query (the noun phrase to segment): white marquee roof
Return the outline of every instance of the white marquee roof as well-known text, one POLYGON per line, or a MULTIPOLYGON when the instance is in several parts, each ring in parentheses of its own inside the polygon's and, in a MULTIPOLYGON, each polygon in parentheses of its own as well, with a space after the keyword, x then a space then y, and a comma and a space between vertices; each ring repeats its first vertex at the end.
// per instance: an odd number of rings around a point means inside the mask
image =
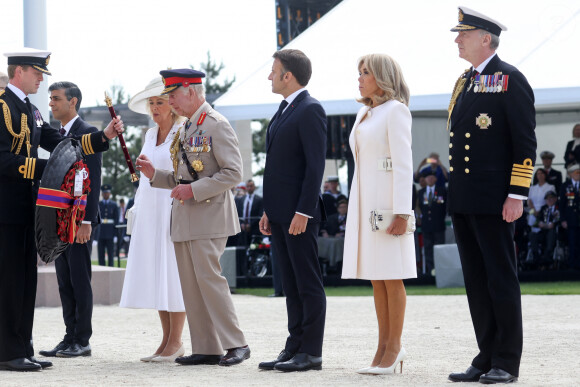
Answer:
MULTIPOLYGON (((361 55, 376 52, 388 53, 400 63, 411 92, 411 110, 446 110, 451 90, 458 76, 470 65, 458 56, 454 33, 449 31, 457 22, 457 2, 449 0, 432 1, 426 0, 391 1, 383 0, 345 0, 285 47, 300 49, 308 55, 313 64, 313 75, 308 87, 311 95, 320 100, 329 115, 355 114, 361 106, 355 100, 358 96, 358 79, 357 60, 361 55)), ((498 55, 505 61, 518 67, 528 79, 536 94, 536 104, 539 109, 554 106, 580 105, 580 77, 577 72, 580 60, 580 3, 576 0, 559 0, 555 5, 539 0, 521 1, 489 0, 485 2, 469 0, 461 4, 493 17, 507 26, 509 30, 502 33, 498 55)), ((239 81, 225 94, 215 101, 216 108, 230 120, 270 118, 275 112, 282 97, 271 93, 271 83, 267 80, 272 64, 272 58, 264 58, 266 62, 247 78, 239 81)))

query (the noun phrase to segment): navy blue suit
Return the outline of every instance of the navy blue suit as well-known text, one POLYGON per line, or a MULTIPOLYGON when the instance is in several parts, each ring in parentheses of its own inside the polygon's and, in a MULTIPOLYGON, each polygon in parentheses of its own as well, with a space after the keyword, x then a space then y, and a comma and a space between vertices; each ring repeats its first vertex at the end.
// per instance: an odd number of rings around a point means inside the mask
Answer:
POLYGON ((99 227, 98 240, 98 255, 99 265, 105 266, 105 249, 107 250, 108 262, 108 266, 114 266, 114 238, 119 235, 116 226, 119 220, 119 207, 113 200, 109 199, 107 204, 104 200, 99 203, 99 210, 102 221, 99 227))
MULTIPOLYGON (((69 344, 76 343, 85 346, 89 344, 89 340, 92 334, 92 327, 91 323, 93 307, 93 296, 91 284, 92 271, 91 264, 92 239, 83 244, 75 243, 69 245, 60 257, 55 261, 55 265, 66 330, 66 334, 63 341, 69 344)), ((84 221, 90 221, 93 228, 99 224, 99 197, 101 182, 101 174, 102 154, 95 154, 84 157, 89 171, 90 186, 85 213, 84 221)), ((99 131, 78 117, 74 122, 67 136, 78 136, 99 131)))
POLYGON ((317 238, 320 222, 326 218, 320 192, 325 163, 326 145, 326 115, 320 103, 309 95, 308 91, 302 91, 280 116, 277 112, 269 124, 266 142, 267 151, 263 185, 263 207, 271 225, 274 253, 281 272, 283 290, 287 298, 288 328, 290 335, 287 340, 285 349, 291 353, 302 352, 314 356, 321 356, 326 312, 326 302, 318 256, 317 238), (310 216, 305 233, 297 235, 289 235, 289 226, 296 212, 310 216))

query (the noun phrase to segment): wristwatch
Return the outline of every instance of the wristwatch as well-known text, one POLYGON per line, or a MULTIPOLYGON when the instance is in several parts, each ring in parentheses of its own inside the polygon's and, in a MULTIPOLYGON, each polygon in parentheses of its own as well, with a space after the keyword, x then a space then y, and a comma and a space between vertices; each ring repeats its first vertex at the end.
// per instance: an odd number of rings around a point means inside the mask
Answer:
POLYGON ((405 214, 397 214, 397 216, 405 220, 408 220, 410 216, 411 215, 405 214))

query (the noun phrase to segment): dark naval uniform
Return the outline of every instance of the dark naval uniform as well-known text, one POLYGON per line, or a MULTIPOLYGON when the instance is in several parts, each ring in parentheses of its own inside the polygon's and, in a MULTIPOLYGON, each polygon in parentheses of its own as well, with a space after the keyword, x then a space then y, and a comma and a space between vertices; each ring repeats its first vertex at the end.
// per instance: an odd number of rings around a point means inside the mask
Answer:
MULTIPOLYGON (((98 257, 99 265, 105 266, 105 249, 108 257, 108 266, 114 266, 115 251, 114 246, 114 238, 118 236, 118 232, 116 227, 119 222, 119 207, 115 202, 109 198, 108 200, 103 200, 99 202, 99 210, 101 218, 101 224, 99 225, 98 240, 98 257)), ((111 188, 107 185, 103 185, 102 190, 109 189, 111 188)))
MULTIPOLYGON (((51 152, 63 138, 56 129, 50 127, 35 106, 22 100, 8 86, 5 91, 0 91, 0 276, 0 362, 33 356, 32 333, 37 282, 37 256, 34 225, 35 206, 40 178, 48 160, 38 159, 37 150, 39 146, 51 152)), ((102 132, 79 136, 85 154, 91 154, 108 149, 108 141, 101 141, 104 137, 102 132)))
POLYGON ((559 206, 561 216, 560 220, 567 223, 567 230, 569 249, 569 258, 568 258, 570 267, 580 269, 580 185, 572 179, 565 182, 561 190, 559 206))
POLYGON ((418 193, 418 197, 419 201, 418 205, 421 212, 421 231, 423 238, 426 267, 429 274, 434 267, 433 250, 435 245, 445 243, 445 232, 446 226, 445 222, 447 203, 447 194, 445 186, 441 186, 433 185, 433 192, 429 192, 429 187, 422 188, 418 193))
MULTIPOLYGON (((515 67, 501 61, 496 54, 486 66, 481 75, 464 74, 465 83, 455 105, 450 116, 448 210, 452 217, 461 260, 471 315, 480 352, 473 360, 472 365, 485 372, 495 366, 518 377, 523 340, 522 335, 521 296, 517 273, 517 265, 513 242, 514 224, 505 222, 502 217, 503 205, 509 193, 527 197, 532 176, 536 154, 534 94, 525 77, 515 67)), ((462 84, 459 79, 456 89, 462 84)))

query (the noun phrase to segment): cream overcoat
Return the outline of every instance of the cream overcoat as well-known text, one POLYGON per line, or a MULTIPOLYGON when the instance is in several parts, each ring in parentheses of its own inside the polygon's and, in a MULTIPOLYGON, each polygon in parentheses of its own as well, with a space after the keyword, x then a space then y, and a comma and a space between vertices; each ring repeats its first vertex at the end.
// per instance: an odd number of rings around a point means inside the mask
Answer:
MULTIPOLYGON (((211 147, 206 151, 198 152, 186 151, 188 161, 201 160, 204 170, 198 173, 199 180, 190 184, 195 198, 187 200, 183 204, 173 199, 171 217, 171 238, 173 242, 180 242, 203 239, 210 239, 226 237, 236 234, 240 231, 238 216, 231 189, 237 185, 242 179, 242 161, 236 133, 226 119, 205 102, 185 124, 191 123, 188 129, 180 132, 180 138, 187 143, 188 139, 198 137, 211 138, 211 147), (200 124, 200 117, 205 111, 206 115, 200 124)), ((156 169, 153 177, 150 182, 153 187, 171 189, 176 186, 174 171, 156 169)), ((181 152, 179 152, 179 163, 177 173, 177 178, 187 180, 193 180, 181 158, 181 152)))
POLYGON ((371 109, 365 105, 359 110, 349 141, 355 160, 355 169, 350 194, 345 240, 342 277, 376 280, 415 278, 416 274, 414 239, 412 234, 396 237, 381 231, 372 232, 369 219, 371 210, 392 210, 396 214, 412 214, 412 187, 413 171, 411 147, 411 115, 408 107, 394 99, 371 109), (378 167, 386 157, 392 159, 392 171, 387 171, 378 167))

